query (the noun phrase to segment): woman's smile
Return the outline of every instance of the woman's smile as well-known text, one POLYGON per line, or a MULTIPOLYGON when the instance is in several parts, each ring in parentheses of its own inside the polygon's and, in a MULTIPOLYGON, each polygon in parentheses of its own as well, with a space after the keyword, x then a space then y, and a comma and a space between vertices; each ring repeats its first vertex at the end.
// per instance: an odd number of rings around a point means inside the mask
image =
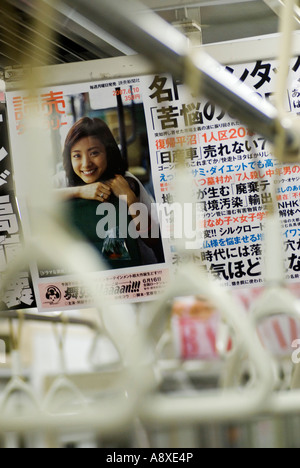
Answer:
POLYGON ((107 156, 105 147, 97 137, 87 137, 78 141, 71 150, 71 157, 73 169, 76 175, 82 179, 84 183, 91 184, 99 181, 107 169, 107 156))
POLYGON ((97 168, 94 168, 94 169, 87 171, 83 170, 85 171, 80 171, 86 176, 92 176, 97 170, 97 168))

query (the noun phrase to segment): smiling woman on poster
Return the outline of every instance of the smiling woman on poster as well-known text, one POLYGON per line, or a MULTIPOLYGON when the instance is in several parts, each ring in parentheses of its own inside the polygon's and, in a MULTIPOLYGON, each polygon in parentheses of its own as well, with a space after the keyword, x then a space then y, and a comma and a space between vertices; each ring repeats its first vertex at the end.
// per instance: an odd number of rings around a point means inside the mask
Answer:
POLYGON ((137 179, 125 170, 125 165, 119 148, 107 124, 102 120, 96 118, 92 119, 85 117, 76 122, 67 135, 64 147, 63 156, 65 175, 65 180, 56 181, 56 185, 59 190, 60 199, 64 201, 70 222, 97 248, 107 262, 109 268, 114 269, 133 267, 150 264, 162 263, 162 259, 153 252, 159 250, 160 239, 151 239, 153 224, 159 221, 151 219, 151 199, 142 185, 137 179), (138 235, 124 235, 120 231, 119 219, 122 203, 126 203, 126 218, 125 222, 129 228, 134 223, 138 235), (147 218, 147 235, 139 236, 140 225, 136 213, 133 208, 137 203, 146 208, 147 218), (99 210, 99 204, 105 204, 109 214, 112 207, 117 215, 108 219, 108 227, 104 235, 100 235, 97 226, 101 220, 105 225, 104 211, 99 210), (99 219, 99 212, 103 214, 99 219))

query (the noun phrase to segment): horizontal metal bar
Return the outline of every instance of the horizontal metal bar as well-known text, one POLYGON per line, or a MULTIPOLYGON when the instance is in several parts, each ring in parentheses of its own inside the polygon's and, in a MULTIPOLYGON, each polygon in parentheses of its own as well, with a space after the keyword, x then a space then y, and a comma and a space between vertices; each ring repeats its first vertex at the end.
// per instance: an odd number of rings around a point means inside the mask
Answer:
POLYGON ((220 6, 245 3, 257 2, 257 0, 197 0, 171 0, 162 2, 161 0, 144 0, 145 5, 152 9, 156 11, 162 11, 178 9, 183 8, 191 8, 200 7, 198 8, 209 7, 220 6))
POLYGON ((60 32, 63 36, 67 36, 72 40, 76 42, 77 38, 84 39, 86 49, 90 50, 91 44, 93 44, 91 51, 93 52, 98 51, 98 56, 116 56, 121 54, 128 55, 132 55, 136 52, 130 48, 121 41, 111 35, 109 31, 105 30, 93 21, 89 21, 86 16, 81 14, 73 8, 68 7, 65 3, 56 2, 54 5, 52 0, 42 0, 52 8, 55 8, 59 14, 55 23, 51 18, 51 26, 60 32))
POLYGON ((37 314, 32 312, 22 311, 21 312, 15 311, 0 311, 0 319, 20 319, 20 317, 26 321, 31 321, 47 323, 61 323, 78 326, 86 327, 90 329, 95 331, 99 328, 97 324, 93 321, 76 318, 67 316, 57 315, 37 314))
POLYGON ((69 5, 126 44, 144 55, 155 63, 157 70, 164 73, 168 72, 179 79, 185 81, 187 66, 189 59, 189 73, 195 73, 194 83, 197 79, 199 83, 197 91, 219 105, 233 116, 243 122, 252 130, 263 136, 274 144, 279 133, 285 138, 285 151, 291 161, 298 157, 300 145, 300 137, 298 129, 293 128, 291 122, 280 118, 276 109, 269 103, 257 97, 250 88, 241 83, 216 61, 203 52, 199 52, 192 59, 187 38, 157 15, 150 11, 146 12, 145 7, 136 1, 96 0, 88 3, 82 0, 65 0, 69 5))
MULTIPOLYGON (((284 2, 281 0, 263 0, 266 5, 273 11, 274 11, 276 15, 280 16, 283 5, 284 7, 284 2)), ((294 11, 294 16, 297 23, 299 28, 300 20, 300 7, 296 5, 295 4, 294 11)))

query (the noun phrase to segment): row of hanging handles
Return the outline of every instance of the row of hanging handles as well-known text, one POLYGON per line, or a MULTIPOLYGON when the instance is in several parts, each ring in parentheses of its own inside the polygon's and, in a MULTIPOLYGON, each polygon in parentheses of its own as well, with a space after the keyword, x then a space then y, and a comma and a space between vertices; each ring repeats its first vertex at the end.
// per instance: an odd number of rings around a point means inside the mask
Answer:
MULTIPOLYGON (((228 293, 220 294, 223 290, 216 291, 217 286, 209 281, 206 277, 199 278, 194 267, 187 265, 182 276, 174 279, 173 287, 177 294, 179 283, 181 295, 195 292, 196 283, 201 284, 197 289, 200 295, 212 293, 210 300, 221 313, 222 317, 216 330, 216 344, 217 354, 224 364, 220 377, 221 389, 227 389, 234 394, 241 384, 236 377, 240 374, 240 368, 243 362, 249 362, 249 372, 253 370, 252 387, 258 391, 254 399, 258 406, 253 405, 251 411, 258 412, 263 408, 259 405, 260 399, 277 389, 279 378, 280 365, 268 350, 264 349, 258 334, 258 326, 261 321, 275 315, 289 316, 296 324, 300 322, 300 302, 285 288, 267 288, 253 305, 251 312, 247 315, 228 293), (231 348, 228 347, 229 340, 232 344, 231 348), (263 381, 260 379, 265 373, 263 381)), ((7 408, 10 400, 15 392, 24 393, 36 409, 50 410, 56 398, 61 391, 68 392, 71 400, 75 400, 80 411, 86 407, 87 403, 83 394, 67 375, 67 369, 65 351, 66 334, 68 325, 67 317, 62 316, 63 325, 53 324, 53 328, 59 352, 59 375, 54 381, 42 404, 38 400, 30 384, 25 382, 22 377, 21 354, 20 347, 24 318, 24 314, 19 312, 18 326, 16 330, 12 320, 10 320, 10 333, 13 346, 11 355, 12 365, 12 378, 1 396, 0 408, 2 413, 7 408)), ((149 389, 146 383, 142 391, 145 395, 162 381, 164 368, 160 366, 162 343, 166 333, 171 334, 169 327, 171 309, 170 304, 176 297, 172 288, 161 301, 161 307, 157 307, 156 313, 148 330, 136 330, 136 337, 126 351, 123 347, 123 367, 131 372, 134 366, 134 374, 139 373, 139 381, 144 381, 142 373, 148 367, 142 361, 151 348, 153 354, 148 363, 155 376, 155 380, 149 383, 149 389)), ((295 366, 292 382, 286 384, 287 388, 300 388, 299 366, 295 366)), ((93 347, 99 336, 104 336, 106 332, 98 330, 95 334, 93 347)), ((127 379, 123 385, 125 392, 132 393, 132 380, 130 388, 126 388, 127 379)), ((184 369, 183 363, 179 360, 178 367, 184 369)), ((222 394, 225 399, 223 407, 227 406, 226 401, 226 394, 222 394)), ((116 343, 112 342, 113 347, 117 348, 116 343)), ((108 340, 114 340, 111 334, 108 340)), ((117 312, 121 316, 122 310, 117 312)), ((199 392, 200 402, 202 397, 199 392)))
POLYGON ((53 324, 53 329, 56 340, 59 353, 59 373, 57 378, 55 378, 44 398, 42 402, 40 402, 30 383, 25 382, 22 373, 21 354, 21 342, 24 320, 24 313, 19 310, 18 315, 19 315, 17 327, 14 326, 14 321, 9 319, 10 329, 10 335, 12 347, 10 356, 11 358, 11 369, 12 377, 4 389, 0 397, 0 415, 9 409, 10 402, 16 394, 25 396, 26 405, 29 411, 33 409, 39 411, 52 412, 56 397, 63 391, 68 393, 69 399, 75 399, 81 410, 86 406, 86 400, 83 394, 73 382, 67 376, 67 369, 65 353, 65 347, 68 319, 65 315, 61 315, 62 325, 57 324, 53 324))

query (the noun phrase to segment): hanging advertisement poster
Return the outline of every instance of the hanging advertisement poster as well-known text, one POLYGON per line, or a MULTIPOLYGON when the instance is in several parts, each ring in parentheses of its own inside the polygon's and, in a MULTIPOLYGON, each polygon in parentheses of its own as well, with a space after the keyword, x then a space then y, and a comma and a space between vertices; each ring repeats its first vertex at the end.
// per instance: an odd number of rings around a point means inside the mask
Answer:
MULTIPOLYGON (((94 248, 95 254, 100 256, 105 266, 105 271, 91 272, 91 279, 96 281, 103 294, 116 299, 136 302, 151 299, 163 290, 169 279, 168 261, 165 257, 163 242, 155 209, 155 194, 153 190, 151 165, 144 109, 142 98, 142 85, 140 77, 128 79, 88 83, 41 90, 34 97, 25 92, 7 93, 11 125, 11 137, 15 159, 15 166, 21 178, 20 159, 20 148, 25 146, 27 137, 26 118, 33 105, 39 110, 40 118, 51 137, 55 158, 52 175, 53 193, 63 209, 66 219, 73 231, 81 234, 94 248), (143 214, 138 215, 139 206, 143 214)), ((73 273, 64 267, 44 263, 31 266, 35 289, 38 299, 38 306, 41 311, 86 307, 93 303, 90 295, 73 273)), ((23 211, 23 219, 30 225, 26 207, 23 211)))
MULTIPOLYGON (((273 148, 263 137, 252 132, 241 122, 231 117, 213 103, 204 98, 195 98, 186 87, 174 82, 169 76, 148 77, 145 87, 148 91, 145 103, 155 185, 156 199, 166 206, 166 211, 172 213, 176 180, 175 170, 180 158, 184 157, 186 166, 189 170, 194 202, 201 206, 202 216, 200 234, 200 250, 194 253, 195 262, 203 265, 209 274, 227 287, 236 288, 258 287, 263 285, 263 228, 268 209, 277 201, 281 220, 287 278, 291 282, 299 282, 300 257, 298 253, 300 242, 299 217, 300 209, 300 164, 281 166, 272 154, 273 148), (275 199, 271 185, 275 184, 275 199)), ((257 99, 272 100, 276 84, 276 62, 258 61, 253 63, 227 67, 228 71, 237 77, 237 85, 243 81, 249 88, 249 93, 257 95, 257 99)), ((293 58, 291 65, 285 106, 286 112, 298 114, 300 107, 300 58, 293 58)), ((170 241, 173 268, 180 268, 183 259, 176 251, 176 247, 170 241)))
MULTIPOLYGON (((8 137, 7 120, 7 113, 5 103, 1 101, 0 108, 0 284, 4 285, 5 275, 8 267, 15 259, 21 250, 22 234, 19 214, 14 191, 13 178, 13 173, 11 161, 8 137)), ((28 271, 25 267, 23 272, 19 272, 9 283, 6 289, 2 293, 0 300, 0 306, 1 310, 5 310, 26 309, 35 307, 35 302, 31 278, 28 271)))
MULTIPOLYGON (((196 263, 201 264, 213 278, 234 289, 263 286, 263 226, 268 208, 273 201, 272 180, 276 177, 276 195, 282 221, 287 279, 293 282, 299 282, 300 258, 297 252, 300 244, 299 216, 300 178, 300 165, 279 166, 272 154, 272 147, 259 135, 255 134, 206 98, 193 96, 189 90, 166 74, 106 80, 95 82, 67 85, 39 90, 32 97, 25 91, 9 92, 7 96, 13 154, 16 173, 20 165, 18 149, 26 137, 25 120, 28 111, 34 104, 50 133, 56 159, 52 173, 54 194, 64 206, 68 222, 90 242, 107 266, 105 271, 91 273, 104 295, 124 301, 139 302, 153 299, 164 290, 170 277, 182 264, 183 260, 172 237, 177 232, 176 181, 178 164, 183 161, 189 173, 194 202, 201 211, 199 224, 194 228, 195 236, 187 246, 196 263)), ((70 272, 61 267, 36 265, 31 268, 40 311, 85 307, 92 303, 89 294, 70 272)), ((236 78, 249 86, 249 92, 257 94, 257 99, 271 99, 276 83, 276 62, 259 61, 255 63, 237 65, 228 69, 236 78)), ((297 113, 300 107, 299 59, 294 58, 291 65, 289 89, 286 94, 286 111, 297 113)), ((181 213, 185 222, 189 218, 181 213)))

